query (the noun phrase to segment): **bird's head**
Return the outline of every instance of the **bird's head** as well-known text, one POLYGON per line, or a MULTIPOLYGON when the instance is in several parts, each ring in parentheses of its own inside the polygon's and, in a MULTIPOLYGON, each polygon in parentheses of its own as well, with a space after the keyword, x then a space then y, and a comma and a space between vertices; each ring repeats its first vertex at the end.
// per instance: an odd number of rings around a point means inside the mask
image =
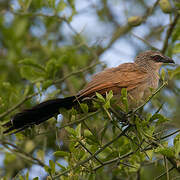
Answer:
POLYGON ((150 51, 146 51, 139 54, 135 59, 135 63, 137 63, 139 65, 141 65, 146 67, 151 66, 149 67, 154 68, 156 69, 162 65, 162 64, 167 63, 175 63, 172 59, 164 55, 160 52, 159 51, 155 51, 149 50, 150 51))

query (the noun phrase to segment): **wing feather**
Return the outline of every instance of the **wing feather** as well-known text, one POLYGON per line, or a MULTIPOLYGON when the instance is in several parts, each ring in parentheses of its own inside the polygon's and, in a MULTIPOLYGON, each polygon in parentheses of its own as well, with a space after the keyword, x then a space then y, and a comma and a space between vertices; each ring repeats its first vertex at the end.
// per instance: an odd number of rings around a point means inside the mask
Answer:
POLYGON ((126 63, 114 68, 107 69, 95 75, 90 82, 86 85, 84 89, 83 89, 79 92, 78 97, 88 96, 89 97, 90 97, 96 94, 94 93, 97 92, 103 95, 104 94, 112 89, 114 94, 120 94, 122 88, 126 88, 128 92, 129 91, 135 88, 142 83, 146 81, 147 81, 148 75, 145 69, 144 69, 140 67, 134 63, 126 63))

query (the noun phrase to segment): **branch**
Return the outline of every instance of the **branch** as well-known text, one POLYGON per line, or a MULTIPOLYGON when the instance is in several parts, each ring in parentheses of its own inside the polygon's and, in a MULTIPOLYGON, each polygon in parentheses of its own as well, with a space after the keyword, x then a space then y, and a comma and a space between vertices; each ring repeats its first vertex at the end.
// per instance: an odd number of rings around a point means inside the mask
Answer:
MULTIPOLYGON (((78 140, 79 144, 91 155, 93 155, 91 151, 88 149, 86 147, 80 140, 78 140)), ((105 163, 101 162, 96 156, 94 158, 102 165, 105 163)))
POLYGON ((86 159, 82 161, 81 161, 78 163, 73 167, 67 170, 66 170, 63 172, 53 177, 53 178, 57 179, 55 178, 59 178, 59 177, 64 175, 77 168, 82 165, 86 163, 90 160, 96 156, 109 146, 117 140, 127 132, 132 126, 130 125, 124 129, 119 135, 109 142, 107 143, 96 151, 96 152, 86 159))
MULTIPOLYGON (((87 49, 91 52, 96 59, 100 55, 105 51, 110 48, 119 37, 128 33, 133 27, 129 26, 128 22, 126 25, 122 26, 118 26, 115 30, 109 43, 107 46, 108 47, 103 48, 99 47, 96 52, 92 51, 92 49, 88 47, 88 46, 84 41, 83 43, 87 49)), ((41 13, 20 12, 16 12, 12 11, 10 12, 16 15, 26 16, 30 16, 34 17, 39 16, 49 18, 56 18, 59 22, 64 21, 69 27, 76 35, 79 35, 79 33, 74 29, 70 23, 65 17, 61 17, 55 14, 53 15, 49 15, 41 13)), ((143 16, 143 23, 145 23, 145 22, 150 15, 151 15, 158 4, 159 2, 159 0, 157 0, 153 5, 152 7, 147 8, 146 12, 143 16)), ((109 14, 110 17, 113 14, 109 14)))
POLYGON ((86 67, 81 69, 68 74, 64 76, 64 77, 54 81, 53 84, 58 84, 62 82, 68 78, 74 75, 76 75, 84 72, 89 70, 90 69, 91 69, 97 65, 101 63, 100 62, 96 62, 96 63, 90 65, 86 67))
POLYGON ((174 28, 176 25, 180 16, 179 12, 175 17, 174 20, 170 25, 167 31, 164 43, 162 50, 161 50, 163 54, 164 54, 168 46, 168 41, 174 29, 174 28))
MULTIPOLYGON (((173 157, 169 157, 165 156, 172 165, 174 169, 176 169, 180 174, 180 167, 178 167, 176 161, 173 157)), ((152 145, 156 147, 158 147, 160 144, 155 140, 153 140, 153 142, 147 146, 152 145)), ((153 149, 153 147, 149 147, 148 149, 147 147, 143 149, 145 150, 145 151, 153 149)))
MULTIPOLYGON (((126 25, 117 27, 113 34, 111 39, 109 43, 106 48, 98 50, 100 52, 96 53, 99 55, 101 54, 112 46, 116 41, 120 37, 126 34, 132 29, 134 28, 127 23, 126 25)), ((154 10, 157 6, 160 0, 157 0, 153 5, 152 7, 147 8, 146 12, 143 16, 142 19, 143 19, 142 23, 145 23, 148 18, 153 12, 154 10)))
MULTIPOLYGON (((166 171, 160 175, 153 180, 158 180, 162 177, 167 174, 167 171, 166 171)), ((174 168, 175 167, 170 167, 172 168, 168 169, 168 172, 172 171, 174 168)))
MULTIPOLYGON (((42 89, 41 91, 37 92, 25 97, 25 98, 15 105, 9 109, 5 112, 1 114, 0 115, 0 119, 5 117, 6 116, 10 113, 12 112, 18 108, 25 102, 33 97, 38 95, 39 93, 39 92, 43 92, 42 89)), ((100 62, 98 62, 93 64, 92 64, 87 67, 81 69, 68 74, 62 78, 57 80, 53 82, 53 84, 57 84, 62 82, 68 78, 69 78, 74 75, 76 75, 80 73, 84 72, 94 67, 98 64, 100 64, 100 62)))
POLYGON ((7 141, 0 139, 1 144, 9 150, 13 152, 18 153, 18 155, 27 159, 33 162, 34 163, 35 163, 43 167, 47 165, 45 164, 40 160, 34 157, 28 153, 25 152, 15 145, 7 141), (11 149, 9 146, 13 147, 15 149, 11 149))
POLYGON ((12 107, 5 112, 1 114, 0 115, 0 119, 4 117, 19 107, 26 101, 37 95, 38 95, 38 93, 34 93, 34 94, 27 96, 17 104, 12 107))
POLYGON ((176 131, 165 136, 160 138, 159 140, 161 140, 169 137, 179 132, 180 132, 180 129, 176 130, 176 131))
POLYGON ((156 51, 160 50, 150 44, 150 42, 149 42, 145 39, 137 35, 132 32, 131 33, 132 35, 143 42, 144 43, 152 49, 155 50, 158 50, 156 51))
POLYGON ((111 160, 104 162, 103 161, 103 165, 99 165, 92 169, 95 171, 96 171, 102 167, 104 167, 105 166, 116 162, 126 158, 136 153, 139 149, 139 147, 135 150, 136 151, 130 152, 120 157, 115 158, 111 160))

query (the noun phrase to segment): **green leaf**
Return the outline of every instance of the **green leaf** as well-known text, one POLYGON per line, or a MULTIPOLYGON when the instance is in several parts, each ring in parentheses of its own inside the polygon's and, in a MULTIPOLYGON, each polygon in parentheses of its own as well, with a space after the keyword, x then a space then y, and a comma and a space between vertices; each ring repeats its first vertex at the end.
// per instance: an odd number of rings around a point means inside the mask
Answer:
POLYGON ((95 173, 91 173, 88 178, 88 180, 96 180, 96 174, 95 173))
POLYGON ((20 38, 21 38, 24 33, 27 32, 26 29, 28 25, 28 22, 26 18, 23 18, 19 19, 17 22, 16 20, 16 25, 15 23, 14 28, 17 30, 13 31, 13 36, 19 39, 20 38))
POLYGON ((153 157, 153 150, 149 150, 147 151, 146 152, 146 153, 151 161, 153 157))
MULTIPOLYGON (((108 128, 109 122, 105 122, 105 124, 102 131, 101 132, 101 141, 102 141, 106 132, 108 128)), ((114 127, 114 126, 113 125, 113 127, 114 127)))
POLYGON ((19 60, 19 64, 26 66, 30 66, 36 68, 40 70, 45 71, 44 67, 43 67, 34 60, 29 58, 25 58, 27 59, 24 59, 20 61, 19 60))
POLYGON ((81 137, 81 124, 82 123, 78 124, 75 130, 78 137, 81 137))
POLYGON ((126 88, 122 88, 121 93, 121 100, 125 108, 125 111, 128 112, 128 104, 127 93, 127 89, 126 88))
POLYGON ((86 138, 86 140, 87 144, 92 145, 94 145, 97 144, 95 145, 99 144, 98 139, 99 138, 95 135, 93 135, 91 131, 87 129, 84 130, 84 135, 86 138))
POLYGON ((16 160, 16 156, 17 155, 6 152, 6 155, 4 161, 5 166, 6 165, 10 164, 16 160))
POLYGON ((75 137, 76 136, 76 132, 73 128, 67 127, 65 127, 65 130, 71 135, 75 137))
POLYGON ((12 89, 12 87, 10 83, 8 82, 3 82, 2 85, 4 90, 9 91, 13 90, 12 89))
POLYGON ((40 180, 38 179, 40 178, 37 177, 33 178, 33 180, 40 180))
POLYGON ((27 180, 29 180, 29 171, 27 171, 25 178, 27 180))
POLYGON ((42 87, 43 90, 47 89, 47 88, 53 84, 53 81, 51 80, 47 80, 43 82, 42 87))
POLYGON ((70 155, 69 152, 61 151, 57 151, 53 153, 54 156, 59 157, 65 157, 70 155))
POLYGON ((54 78, 56 73, 58 70, 57 66, 56 65, 56 60, 55 59, 51 59, 46 63, 46 67, 45 67, 47 78, 54 78))
POLYGON ((167 119, 167 118, 160 114, 155 114, 150 118, 149 122, 150 121, 158 120, 156 121, 156 125, 159 125, 165 122, 169 121, 169 119, 167 119))
POLYGON ((102 102, 105 102, 105 100, 103 96, 97 92, 96 91, 96 95, 98 99, 102 102))
POLYGON ((44 166, 44 170, 49 174, 51 174, 51 168, 48 166, 44 166))
POLYGON ((24 92, 23 96, 24 95, 25 98, 29 93, 30 91, 30 86, 28 84, 25 88, 24 92))
POLYGON ((180 75, 180 66, 179 66, 174 70, 169 70, 168 73, 170 77, 170 79, 173 79, 175 76, 180 75))
POLYGON ((55 8, 55 0, 47 0, 48 4, 51 8, 55 8))
POLYGON ((57 6, 56 9, 58 11, 63 11, 66 7, 67 6, 65 2, 63 1, 65 0, 60 0, 60 1, 57 6))
POLYGON ((52 174, 56 173, 55 172, 55 163, 51 160, 49 160, 49 164, 51 169, 52 174))
POLYGON ((27 11, 31 4, 32 0, 26 0, 25 2, 25 6, 24 11, 27 11))
POLYGON ((179 159, 180 147, 180 132, 174 139, 174 145, 175 153, 175 157, 179 159))
POLYGON ((33 82, 33 83, 35 82, 42 81, 43 79, 44 73, 36 71, 35 69, 31 67, 23 66, 20 70, 21 76, 26 79, 33 82))
POLYGON ((177 54, 180 53, 180 43, 178 43, 174 46, 173 50, 173 54, 177 54))
POLYGON ((158 147, 157 150, 156 148, 154 152, 159 153, 167 157, 174 157, 175 153, 174 148, 172 147, 158 147))
POLYGON ((162 68, 161 73, 161 78, 163 81, 164 82, 165 81, 166 73, 164 68, 162 68))
POLYGON ((24 180, 23 176, 21 175, 19 175, 19 180, 24 180))
POLYGON ((33 178, 33 180, 40 180, 38 179, 40 178, 37 177, 33 178))
POLYGON ((92 136, 91 130, 90 132, 88 129, 85 129, 84 131, 84 135, 85 137, 89 137, 92 136))
POLYGON ((155 126, 149 126, 151 127, 147 128, 146 127, 145 134, 151 137, 152 139, 153 137, 152 136, 155 130, 155 126))
POLYGON ((113 95, 113 91, 111 89, 106 95, 106 101, 110 101, 112 99, 113 95))
POLYGON ((88 113, 88 105, 84 103, 81 103, 80 106, 82 110, 84 113, 88 113))
POLYGON ((63 171, 66 170, 66 167, 65 167, 59 163, 57 161, 56 163, 63 171))
POLYGON ((45 153, 43 150, 39 149, 39 151, 38 149, 36 154, 38 158, 42 161, 44 161, 45 153))

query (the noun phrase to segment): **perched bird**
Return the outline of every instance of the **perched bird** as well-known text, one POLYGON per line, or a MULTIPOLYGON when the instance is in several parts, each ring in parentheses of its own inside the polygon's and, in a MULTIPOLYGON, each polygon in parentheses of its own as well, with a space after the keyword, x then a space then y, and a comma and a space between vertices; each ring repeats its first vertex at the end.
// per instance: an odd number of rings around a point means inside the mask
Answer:
POLYGON ((114 97, 118 100, 116 101, 121 107, 122 105, 120 96, 122 88, 126 88, 128 95, 128 103, 130 109, 136 108, 144 102, 151 94, 153 89, 155 90, 158 86, 159 81, 159 77, 158 73, 160 68, 163 63, 174 63, 174 61, 170 58, 157 51, 150 51, 141 52, 135 59, 134 63, 126 63, 122 64, 117 67, 107 69, 95 75, 89 83, 78 93, 74 96, 63 98, 59 98, 45 101, 29 109, 25 109, 25 110, 21 112, 16 114, 11 120, 3 125, 4 127, 9 128, 3 132, 6 133, 16 130, 18 132, 34 124, 39 124, 47 120, 60 112, 58 110, 62 108, 69 109, 76 106, 85 99, 90 98, 96 96, 96 92, 97 92, 104 96, 108 92, 112 89, 114 97))

